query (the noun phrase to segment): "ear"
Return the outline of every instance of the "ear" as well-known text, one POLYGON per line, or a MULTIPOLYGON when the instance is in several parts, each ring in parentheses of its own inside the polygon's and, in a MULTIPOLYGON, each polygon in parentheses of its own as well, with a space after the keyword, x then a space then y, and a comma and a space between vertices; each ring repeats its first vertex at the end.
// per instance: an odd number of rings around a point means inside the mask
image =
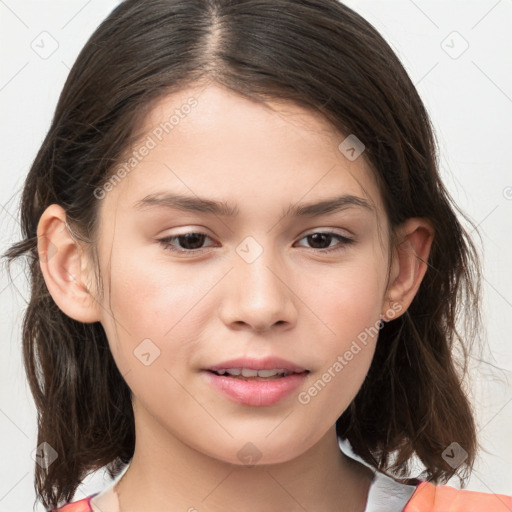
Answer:
POLYGON ((93 282, 91 271, 92 267, 79 243, 73 237, 66 222, 66 214, 63 208, 56 204, 52 204, 44 212, 39 221, 37 230, 39 261, 41 270, 47 287, 56 304, 67 316, 84 323, 92 323, 100 320, 100 306, 93 294, 83 282, 93 282))
POLYGON ((427 263, 434 235, 434 231, 429 221, 419 218, 410 218, 396 229, 397 246, 393 251, 393 256, 389 283, 384 304, 384 310, 381 316, 382 320, 389 321, 403 314, 409 307, 420 286, 427 269, 427 263))

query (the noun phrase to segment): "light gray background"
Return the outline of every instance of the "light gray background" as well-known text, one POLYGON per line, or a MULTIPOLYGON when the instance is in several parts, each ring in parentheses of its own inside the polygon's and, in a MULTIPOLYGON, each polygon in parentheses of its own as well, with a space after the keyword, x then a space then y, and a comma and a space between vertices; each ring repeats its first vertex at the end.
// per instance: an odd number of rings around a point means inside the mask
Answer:
MULTIPOLYGON (((512 259, 512 69, 512 0, 458 1, 439 0, 359 1, 351 0, 346 3, 368 19, 388 40, 403 62, 431 114, 441 149, 442 173, 447 186, 460 205, 478 225, 482 236, 484 255, 484 321, 490 351, 484 355, 491 365, 472 361, 474 381, 471 388, 477 415, 480 439, 486 451, 481 453, 467 488, 485 492, 512 493, 512 393, 510 382, 512 367, 512 274, 510 266, 512 259)), ((18 235, 17 211, 19 195, 26 174, 49 126, 56 103, 66 77, 79 51, 97 26, 118 2, 111 0, 22 1, 0 0, 0 103, 1 107, 0 232, 2 252, 18 235)), ((36 442, 36 414, 21 362, 20 328, 27 289, 20 264, 13 267, 14 286, 10 285, 3 266, 0 287, 1 343, 0 370, 0 512, 13 512, 32 509, 34 498, 31 454, 36 442)), ((77 499, 99 490, 107 483, 101 472, 87 480, 77 493, 77 499)))

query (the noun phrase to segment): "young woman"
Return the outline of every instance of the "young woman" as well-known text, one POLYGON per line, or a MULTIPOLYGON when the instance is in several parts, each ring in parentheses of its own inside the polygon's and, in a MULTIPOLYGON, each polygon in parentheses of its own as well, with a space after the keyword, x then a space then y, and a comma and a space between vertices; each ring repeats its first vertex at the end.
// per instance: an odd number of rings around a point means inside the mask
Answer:
POLYGON ((36 489, 46 508, 65 511, 130 512, 141 510, 365 512, 512 510, 512 497, 466 491, 440 485, 457 473, 462 479, 470 472, 478 446, 473 416, 452 351, 454 344, 470 345, 456 330, 463 296, 469 323, 478 317, 478 259, 438 173, 434 140, 429 118, 415 88, 392 50, 370 24, 336 0, 185 0, 125 0, 102 23, 81 52, 63 89, 50 130, 27 177, 22 204, 24 239, 9 250, 11 260, 26 253, 31 260, 32 294, 23 329, 24 358, 39 413, 39 440, 44 462, 35 466, 36 489), (105 491, 69 504, 86 474, 106 466, 117 482, 105 491), (406 478, 416 457, 425 467, 419 479, 406 478), (339 449, 347 442, 357 459, 339 449))

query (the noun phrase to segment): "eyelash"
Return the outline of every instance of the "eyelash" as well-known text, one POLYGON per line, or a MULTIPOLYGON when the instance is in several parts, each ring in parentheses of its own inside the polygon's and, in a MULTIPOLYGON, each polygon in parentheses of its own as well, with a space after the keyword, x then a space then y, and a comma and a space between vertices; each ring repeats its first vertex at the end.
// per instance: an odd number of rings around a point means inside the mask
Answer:
MULTIPOLYGON (((179 238, 190 234, 203 235, 210 238, 206 233, 192 231, 190 232, 182 233, 157 240, 165 249, 175 253, 184 254, 196 254, 203 251, 203 248, 186 250, 187 249, 178 249, 171 244, 172 241, 179 238)), ((310 233, 301 238, 300 240, 316 234, 330 235, 340 241, 340 245, 332 248, 320 249, 310 248, 323 254, 338 252, 343 250, 350 244, 354 243, 353 239, 344 236, 337 233, 326 231, 315 231, 317 232, 310 233)))

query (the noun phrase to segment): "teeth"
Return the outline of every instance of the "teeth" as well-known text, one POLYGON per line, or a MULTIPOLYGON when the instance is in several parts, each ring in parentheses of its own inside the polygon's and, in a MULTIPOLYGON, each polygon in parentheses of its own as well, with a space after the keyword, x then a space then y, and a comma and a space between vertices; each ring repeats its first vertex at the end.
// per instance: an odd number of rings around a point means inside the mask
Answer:
POLYGON ((287 371, 285 370, 275 369, 272 369, 268 370, 259 370, 258 372, 258 376, 261 377, 271 377, 279 374, 283 374, 286 375, 287 371))
POLYGON ((259 370, 244 368, 231 368, 227 369, 219 369, 214 372, 220 375, 224 375, 227 374, 235 377, 240 376, 248 378, 252 377, 256 377, 267 378, 277 376, 286 376, 290 374, 289 370, 283 369, 277 369, 259 370))

